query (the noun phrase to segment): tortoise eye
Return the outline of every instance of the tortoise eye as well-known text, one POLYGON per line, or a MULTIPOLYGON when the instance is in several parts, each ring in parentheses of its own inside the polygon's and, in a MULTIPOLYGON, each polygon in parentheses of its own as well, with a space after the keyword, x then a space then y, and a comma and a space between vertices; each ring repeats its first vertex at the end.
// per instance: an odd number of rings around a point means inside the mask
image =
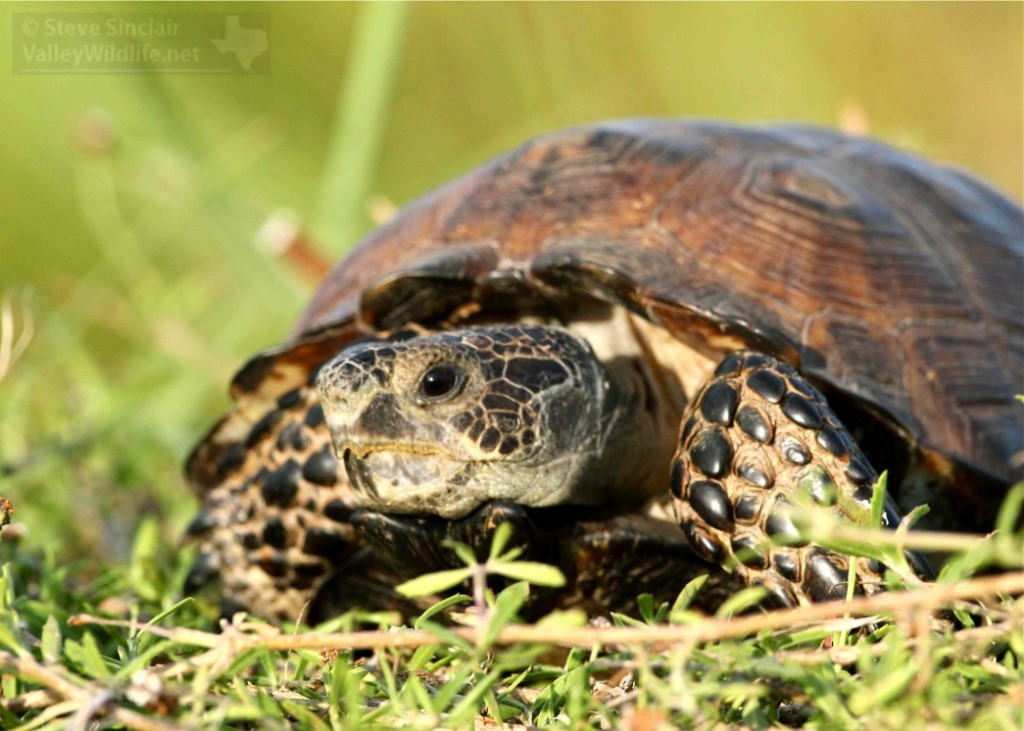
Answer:
POLYGON ((464 373, 454 365, 443 363, 434 366, 427 370, 422 377, 419 384, 419 394, 426 401, 433 402, 445 400, 458 395, 464 385, 465 377, 464 373))

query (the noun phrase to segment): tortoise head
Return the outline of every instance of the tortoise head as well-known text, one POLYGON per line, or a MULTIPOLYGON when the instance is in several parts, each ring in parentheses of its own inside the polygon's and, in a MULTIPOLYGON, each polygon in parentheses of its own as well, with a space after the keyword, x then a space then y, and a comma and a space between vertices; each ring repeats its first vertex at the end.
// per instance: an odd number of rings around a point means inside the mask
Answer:
POLYGON ((428 513, 450 518, 461 517, 481 503, 493 499, 509 499, 528 506, 594 502, 603 499, 601 487, 594 487, 606 437, 618 411, 604 369, 586 342, 567 331, 547 326, 503 325, 437 333, 399 342, 377 342, 353 346, 323 366, 316 383, 337 454, 345 465, 351 483, 367 507, 392 513, 428 513))

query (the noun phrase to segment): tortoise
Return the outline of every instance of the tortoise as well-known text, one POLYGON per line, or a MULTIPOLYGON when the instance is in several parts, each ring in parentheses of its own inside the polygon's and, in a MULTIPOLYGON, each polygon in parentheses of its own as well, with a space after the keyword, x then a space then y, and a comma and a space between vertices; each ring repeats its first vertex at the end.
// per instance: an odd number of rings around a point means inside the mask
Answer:
MULTIPOLYGON (((845 597, 849 559, 806 541, 786 508, 809 499, 844 520, 868 503, 881 466, 890 473, 884 523, 892 526, 919 503, 931 506, 923 523, 934 529, 989 530, 1007 487, 1021 475, 1024 420, 1014 396, 1024 385, 1024 220, 1020 207, 976 179, 873 141, 806 126, 749 127, 693 121, 647 119, 570 129, 541 136, 416 201, 370 235, 328 275, 287 341, 250 359, 232 381, 235 408, 210 431, 188 459, 187 474, 203 505, 186 532, 201 545, 187 585, 190 592, 218 579, 228 604, 274 618, 322 617, 352 606, 395 606, 398 579, 453 562, 440 539, 453 536, 483 551, 496 524, 511 521, 529 555, 563 566, 571 584, 540 607, 578 605, 596 613, 626 604, 641 591, 678 591, 691 576, 711 573, 719 600, 743 585, 761 585, 776 607, 845 597)), ((883 590, 881 565, 856 558, 857 593, 883 590)), ((911 564, 920 577, 930 576, 927 561, 913 553, 911 564)))

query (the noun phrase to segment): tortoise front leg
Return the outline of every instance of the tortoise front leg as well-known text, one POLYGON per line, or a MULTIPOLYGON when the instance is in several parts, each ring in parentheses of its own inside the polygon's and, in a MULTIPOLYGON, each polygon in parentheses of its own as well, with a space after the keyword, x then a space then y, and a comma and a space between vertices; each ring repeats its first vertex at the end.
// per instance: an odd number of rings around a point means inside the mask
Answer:
MULTIPOLYGON (((767 355, 748 351, 729 355, 691 401, 684 416, 679 445, 673 461, 671 481, 680 522, 695 551, 708 560, 726 565, 748 584, 765 586, 772 604, 784 607, 843 598, 847 595, 849 557, 804 541, 786 510, 804 494, 842 519, 852 519, 842 508, 842 495, 867 508, 878 476, 818 390, 792 368, 767 355)), ((856 566, 858 582, 854 592, 871 594, 884 589, 880 573, 885 569, 861 557, 856 566)), ((893 528, 902 520, 893 500, 887 497, 883 522, 893 528)), ((927 562, 919 555, 908 556, 913 567, 924 578, 931 578, 927 562)))

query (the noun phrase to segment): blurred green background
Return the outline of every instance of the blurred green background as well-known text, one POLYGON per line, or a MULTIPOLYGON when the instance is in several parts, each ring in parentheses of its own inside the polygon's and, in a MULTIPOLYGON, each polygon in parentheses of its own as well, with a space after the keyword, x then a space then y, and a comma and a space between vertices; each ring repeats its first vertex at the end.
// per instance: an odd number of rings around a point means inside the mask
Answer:
POLYGON ((547 4, 95 4, 0 4, 0 296, 5 296, 0 347, 28 343, 19 360, 0 362, 0 494, 11 498, 30 545, 59 545, 64 556, 121 559, 140 517, 154 516, 172 546, 195 505, 180 477, 180 464, 194 442, 227 406, 226 383, 247 356, 284 338, 315 285, 256 241, 273 212, 290 209, 329 259, 337 257, 390 209, 536 133, 573 124, 639 115, 694 116, 742 121, 791 120, 862 130, 902 147, 975 171, 1019 202, 1023 193, 1024 7, 1021 3, 547 4), (268 13, 269 49, 252 74, 196 75, 135 67, 147 73, 15 74, 17 13, 268 13))

